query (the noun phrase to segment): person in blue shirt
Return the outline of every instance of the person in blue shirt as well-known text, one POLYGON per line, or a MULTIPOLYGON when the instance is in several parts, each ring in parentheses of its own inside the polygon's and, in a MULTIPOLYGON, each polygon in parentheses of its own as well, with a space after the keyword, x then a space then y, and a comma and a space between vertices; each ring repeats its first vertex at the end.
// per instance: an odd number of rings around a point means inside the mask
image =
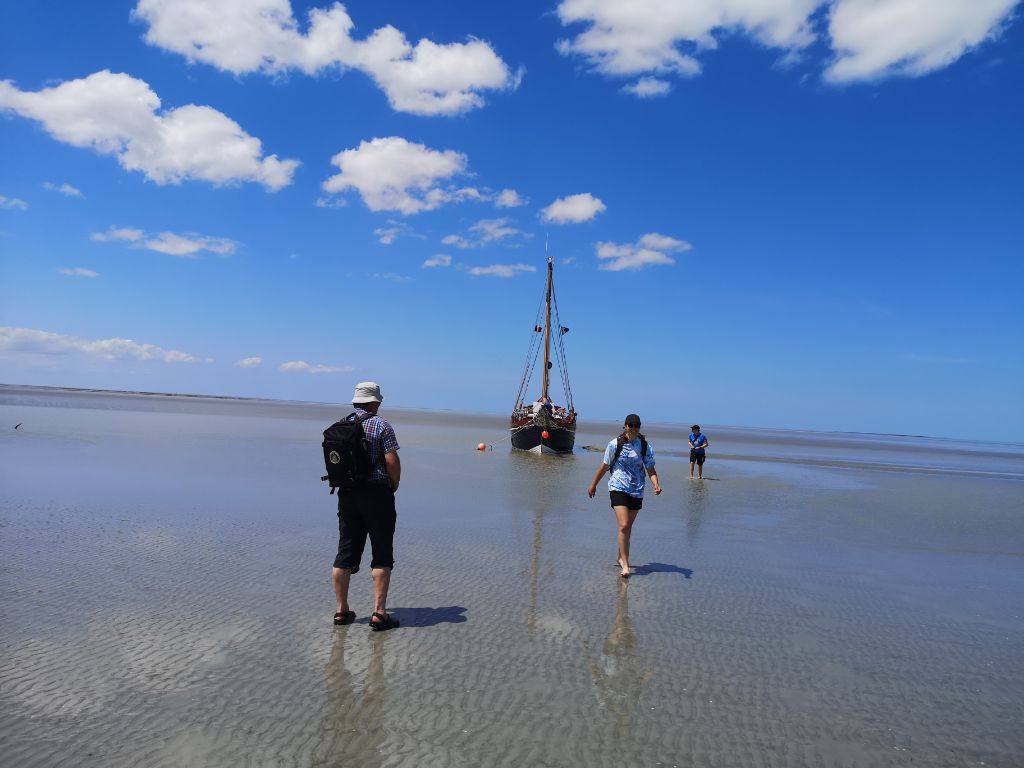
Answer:
POLYGON ((631 530, 642 504, 645 484, 645 475, 650 477, 656 496, 663 492, 656 472, 653 450, 639 430, 641 425, 640 418, 635 414, 629 414, 624 421, 624 429, 619 437, 610 441, 605 451, 603 461, 587 491, 589 498, 595 497, 598 482, 606 472, 610 473, 608 486, 612 508, 616 516, 618 527, 618 563, 621 578, 630 578, 629 558, 631 530))
POLYGON ((690 454, 689 478, 693 480, 695 464, 698 469, 698 479, 703 479, 703 467, 705 460, 706 448, 710 445, 707 437, 702 433, 700 425, 695 424, 691 426, 692 431, 689 436, 690 454))

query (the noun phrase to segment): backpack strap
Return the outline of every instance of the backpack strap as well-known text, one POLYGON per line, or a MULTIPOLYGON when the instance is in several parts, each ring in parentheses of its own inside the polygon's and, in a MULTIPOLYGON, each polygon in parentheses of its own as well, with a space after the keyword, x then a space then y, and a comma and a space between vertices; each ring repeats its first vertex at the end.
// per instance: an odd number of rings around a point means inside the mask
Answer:
MULTIPOLYGON (((616 462, 620 457, 624 445, 627 440, 621 435, 617 438, 616 445, 616 449, 611 463, 609 466, 609 472, 613 469, 616 462)), ((645 467, 645 461, 648 445, 645 437, 641 434, 639 437, 641 445, 640 454, 641 465, 645 467)))

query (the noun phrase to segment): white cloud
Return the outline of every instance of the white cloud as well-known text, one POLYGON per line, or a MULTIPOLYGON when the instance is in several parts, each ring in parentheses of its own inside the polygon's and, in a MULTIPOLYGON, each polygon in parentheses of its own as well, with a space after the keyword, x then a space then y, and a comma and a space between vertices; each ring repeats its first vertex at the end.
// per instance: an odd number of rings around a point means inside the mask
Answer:
POLYGON ((599 199, 588 193, 581 193, 557 199, 541 211, 541 217, 543 221, 560 224, 569 223, 579 223, 593 219, 597 214, 606 210, 605 204, 599 199))
POLYGON ((638 270, 649 266, 674 264, 675 260, 667 253, 688 251, 692 249, 692 245, 684 241, 655 233, 649 233, 642 236, 636 244, 618 244, 610 242, 599 242, 596 247, 597 258, 602 261, 597 268, 609 271, 638 270))
POLYGON ((378 239, 381 244, 390 245, 396 240, 399 234, 399 229, 396 227, 392 227, 388 228, 379 228, 374 230, 374 234, 378 237, 378 239))
POLYGON ((966 52, 998 34, 1018 0, 865 0, 838 0, 832 7, 829 20, 829 30, 837 57, 825 73, 826 79, 835 82, 870 80, 894 75, 919 76, 947 66, 966 52))
POLYGON ((451 255, 437 254, 423 261, 422 267, 425 268, 450 267, 452 263, 452 259, 451 255))
POLYGON ((744 32, 762 45, 783 49, 802 48, 813 40, 808 18, 822 0, 689 0, 685 2, 667 2, 663 0, 634 0, 626 4, 619 0, 562 0, 556 11, 563 25, 584 24, 587 28, 572 39, 559 41, 557 48, 563 55, 580 55, 597 71, 610 76, 631 76, 649 73, 674 74, 685 77, 697 75, 701 68, 695 54, 717 46, 717 38, 732 32, 744 32))
POLYGON ((622 90, 643 97, 664 96, 669 85, 664 76, 693 77, 701 72, 700 58, 728 35, 745 35, 761 46, 779 50, 781 64, 796 62, 817 38, 812 17, 821 12, 829 14, 828 39, 834 53, 824 79, 838 83, 898 76, 918 76, 945 67, 972 48, 999 34, 1019 0, 688 0, 682 3, 663 0, 561 0, 556 11, 563 26, 584 26, 575 37, 558 41, 556 48, 565 56, 580 56, 595 71, 610 77, 642 77, 622 90))
POLYGON ((24 211, 28 210, 29 207, 28 203, 23 200, 16 198, 10 198, 0 194, 0 209, 19 210, 24 211))
POLYGON ((480 244, 498 241, 511 237, 523 235, 522 231, 510 226, 508 218, 500 218, 498 219, 489 219, 481 220, 469 227, 469 230, 478 236, 480 244))
POLYGON ((459 199, 459 190, 448 190, 441 187, 439 182, 466 171, 467 156, 452 150, 438 151, 399 137, 385 137, 361 142, 357 148, 341 151, 332 158, 331 163, 339 168, 341 172, 323 181, 322 188, 329 193, 338 193, 354 188, 371 211, 396 211, 407 215, 434 209, 448 202, 459 199))
POLYGON ((526 205, 528 201, 521 196, 516 190, 510 189, 504 189, 499 192, 495 198, 495 205, 499 208, 511 208, 526 205))
POLYGON ((373 229, 373 231, 381 244, 387 245, 391 245, 400 237, 407 237, 421 239, 426 239, 424 236, 418 233, 411 227, 400 221, 389 219, 386 223, 390 226, 373 229))
POLYGON ((194 233, 178 234, 170 232, 163 232, 150 235, 139 229, 112 226, 105 232, 95 232, 90 235, 90 239, 100 242, 121 241, 131 243, 133 247, 142 248, 177 257, 196 258, 204 251, 224 256, 234 254, 239 243, 227 238, 205 236, 194 233))
POLYGON ((456 247, 460 249, 467 249, 472 247, 472 243, 462 236, 451 234, 442 238, 441 243, 444 245, 448 245, 456 247))
POLYGON ((672 89, 671 83, 661 79, 650 77, 644 77, 622 88, 623 92, 642 98, 653 98, 667 95, 672 89))
POLYGON ((354 23, 342 3, 310 10, 307 32, 303 33, 288 0, 217 0, 139 0, 132 16, 147 25, 146 42, 236 74, 260 71, 270 75, 296 69, 311 75, 329 68, 351 68, 364 72, 384 91, 394 110, 423 115, 455 115, 483 105, 482 91, 517 88, 522 73, 513 74, 488 43, 471 37, 466 43, 439 44, 425 38, 412 46, 401 31, 387 24, 361 40, 353 38, 354 23))
POLYGON ((248 134, 235 122, 222 113, 208 106, 188 105, 159 113, 160 100, 145 81, 105 70, 86 77, 34 92, 20 91, 9 81, 0 81, 0 108, 40 122, 48 133, 60 142, 114 156, 125 170, 142 172, 146 178, 160 185, 200 180, 222 185, 255 181, 273 192, 289 184, 299 161, 263 155, 260 140, 248 134))
POLYGON ((83 193, 80 190, 69 184, 63 183, 59 185, 49 182, 43 182, 42 187, 49 191, 54 191, 66 196, 82 198, 84 197, 83 193))
POLYGON ((167 350, 155 345, 146 343, 141 344, 130 339, 116 338, 97 340, 88 340, 66 335, 33 329, 2 327, 0 331, 0 352, 11 352, 32 355, 47 355, 52 356, 78 353, 107 360, 135 360, 146 361, 155 360, 169 363, 184 362, 190 363, 212 362, 212 358, 202 358, 176 350, 167 350))
POLYGON ((97 242, 120 241, 135 242, 144 238, 146 234, 141 230, 130 228, 121 228, 112 226, 105 232, 97 232, 91 233, 90 239, 97 242))
POLYGON ((392 272, 387 272, 385 273, 374 273, 370 276, 375 279, 380 279, 398 283, 404 283, 413 282, 413 277, 392 272))
POLYGON ((262 358, 257 356, 242 358, 234 364, 235 367, 248 368, 259 366, 262 362, 262 358))
POLYGON ((97 277, 98 273, 90 269, 79 267, 74 268, 62 268, 58 269, 59 273, 70 276, 93 278, 97 277))
POLYGON ((535 266, 524 264, 495 264, 490 266, 478 267, 473 267, 468 270, 468 274, 476 276, 491 276, 503 278, 510 278, 520 273, 531 272, 536 272, 535 266))
POLYGON ((292 361, 283 363, 279 367, 279 371, 284 372, 299 372, 313 374, 325 374, 350 372, 354 370, 351 366, 335 367, 337 366, 328 366, 321 364, 313 364, 303 361, 292 361))
POLYGON ((347 206, 348 202, 343 198, 334 198, 318 197, 315 201, 315 207, 327 209, 331 208, 342 208, 347 206))

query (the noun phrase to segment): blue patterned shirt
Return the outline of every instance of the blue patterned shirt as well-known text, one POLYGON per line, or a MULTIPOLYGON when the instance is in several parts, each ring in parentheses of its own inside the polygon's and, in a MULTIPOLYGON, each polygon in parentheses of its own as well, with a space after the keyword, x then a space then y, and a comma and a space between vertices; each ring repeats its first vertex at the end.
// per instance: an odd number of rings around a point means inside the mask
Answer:
MULTIPOLYGON (((653 468, 655 464, 653 449, 648 442, 646 455, 641 462, 640 451, 641 445, 639 437, 633 441, 624 443, 622 450, 614 466, 610 468, 610 477, 608 483, 608 491, 620 491, 634 497, 642 497, 644 492, 646 475, 645 468, 653 468)), ((613 439, 607 446, 604 456, 604 463, 609 466, 612 461, 616 450, 617 439, 613 439)))
MULTIPOLYGON (((399 451, 399 445, 393 427, 383 417, 373 416, 362 423, 365 436, 369 444, 369 454, 373 464, 373 471, 370 480, 389 480, 386 465, 382 458, 385 453, 399 451)), ((357 407, 356 406, 356 413, 360 418, 369 412, 357 407)))

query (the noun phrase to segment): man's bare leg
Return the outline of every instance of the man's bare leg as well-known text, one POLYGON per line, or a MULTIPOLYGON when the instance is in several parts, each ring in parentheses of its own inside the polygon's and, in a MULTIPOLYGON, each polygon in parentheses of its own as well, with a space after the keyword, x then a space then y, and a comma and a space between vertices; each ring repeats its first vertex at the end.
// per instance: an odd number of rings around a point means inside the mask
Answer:
POLYGON ((349 611, 348 600, 348 593, 351 573, 351 569, 346 569, 334 567, 332 571, 332 580, 337 602, 337 612, 342 613, 349 611))
POLYGON ((373 568, 371 571, 374 588, 374 612, 387 616, 386 609, 386 605, 390 581, 391 572, 392 568, 373 568))
POLYGON ((690 461, 689 475, 690 479, 693 479, 694 475, 694 470, 695 462, 690 461))
POLYGON ((703 479, 703 462, 698 465, 698 479, 703 479))

